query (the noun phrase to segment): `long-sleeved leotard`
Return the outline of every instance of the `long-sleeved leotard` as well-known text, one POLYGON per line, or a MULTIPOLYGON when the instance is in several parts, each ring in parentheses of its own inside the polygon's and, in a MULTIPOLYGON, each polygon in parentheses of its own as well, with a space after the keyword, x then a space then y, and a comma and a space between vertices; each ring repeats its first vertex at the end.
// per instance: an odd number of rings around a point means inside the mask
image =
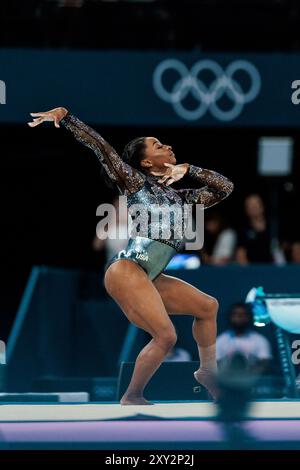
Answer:
MULTIPOLYGON (((142 170, 138 170, 125 163, 110 144, 105 141, 102 136, 90 127, 85 124, 72 114, 68 113, 61 121, 62 125, 72 132, 76 139, 93 150, 108 176, 117 186, 120 193, 127 196, 128 209, 134 204, 143 204, 144 207, 147 206, 153 210, 153 206, 176 205, 182 208, 183 204, 193 204, 197 203, 202 204, 206 208, 213 206, 228 196, 233 191, 233 183, 228 179, 222 175, 214 171, 200 168, 190 164, 186 174, 205 185, 198 189, 185 189, 177 190, 158 182, 160 177, 143 173, 142 170)), ((167 240, 159 240, 179 250, 181 240, 171 238, 167 240)), ((148 238, 157 239, 151 236, 151 226, 149 225, 148 238)))
POLYGON ((102 166, 103 166, 109 178, 118 186, 120 193, 133 194, 141 188, 144 182, 145 178, 143 174, 123 161, 112 146, 104 140, 102 136, 93 129, 85 124, 72 114, 68 113, 60 122, 65 127, 72 132, 75 138, 83 144, 93 150, 102 166))

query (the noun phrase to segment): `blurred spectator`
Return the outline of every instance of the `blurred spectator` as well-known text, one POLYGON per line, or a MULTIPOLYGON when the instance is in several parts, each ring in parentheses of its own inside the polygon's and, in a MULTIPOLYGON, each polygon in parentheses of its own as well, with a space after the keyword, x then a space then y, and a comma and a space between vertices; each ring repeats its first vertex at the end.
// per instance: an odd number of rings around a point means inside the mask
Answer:
POLYGON ((123 249, 127 246, 128 238, 128 233, 127 212, 125 216, 125 214, 119 212, 119 199, 120 198, 116 197, 113 202, 116 212, 116 217, 113 216, 110 221, 111 227, 115 226, 116 228, 117 238, 109 238, 101 239, 96 235, 92 243, 92 247, 95 252, 98 252, 105 249, 106 261, 110 260, 116 253, 123 249))
POLYGON ((296 264, 300 263, 300 241, 298 240, 293 241, 283 240, 285 241, 281 241, 281 245, 286 261, 290 263, 296 263, 296 264))
POLYGON ((292 243, 291 248, 291 262, 294 263, 300 263, 300 241, 296 241, 292 243))
POLYGON ((244 203, 245 217, 245 221, 238 234, 238 247, 236 253, 236 260, 239 264, 258 263, 273 262, 273 257, 271 247, 271 240, 270 227, 265 212, 265 207, 261 197, 257 194, 251 194, 246 198, 244 203))
POLYGON ((235 231, 231 228, 230 228, 221 215, 217 212, 213 212, 205 218, 204 248, 202 252, 204 264, 223 265, 229 263, 233 260, 237 241, 237 236, 235 231))
MULTIPOLYGON (((101 273, 102 279, 104 275, 104 269, 106 262, 110 260, 116 253, 126 247, 128 240, 127 211, 123 215, 123 211, 119 212, 119 199, 117 196, 112 203, 115 209, 115 214, 111 214, 111 218, 109 220, 109 228, 113 230, 116 228, 116 237, 112 238, 98 238, 97 234, 92 241, 92 250, 99 255, 95 261, 95 264, 99 273, 101 273), (104 251, 105 257, 104 261, 100 254, 104 251)), ((103 282, 95 284, 93 275, 88 271, 81 269, 80 280, 79 296, 83 299, 100 298, 107 295, 103 282)), ((102 236, 104 237, 108 231, 108 227, 104 226, 102 236)))
POLYGON ((191 361, 192 359, 191 354, 186 350, 183 348, 175 347, 171 349, 165 357, 164 360, 164 362, 172 362, 187 361, 191 361))
POLYGON ((266 371, 269 368, 272 357, 271 347, 269 341, 262 335, 254 331, 252 325, 252 316, 244 303, 236 303, 231 309, 229 315, 229 329, 217 337, 217 359, 218 363, 221 367, 226 365, 231 362, 233 358, 236 354, 240 354, 244 356, 249 368, 254 369, 260 372, 266 371))

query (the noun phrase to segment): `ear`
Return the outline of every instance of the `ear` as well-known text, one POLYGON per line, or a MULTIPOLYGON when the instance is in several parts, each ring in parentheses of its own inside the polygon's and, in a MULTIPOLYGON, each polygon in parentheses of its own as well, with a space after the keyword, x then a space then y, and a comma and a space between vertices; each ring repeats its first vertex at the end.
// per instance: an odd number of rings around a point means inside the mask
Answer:
POLYGON ((142 159, 140 165, 141 163, 141 166, 148 168, 152 167, 153 165, 151 161, 146 159, 142 159))

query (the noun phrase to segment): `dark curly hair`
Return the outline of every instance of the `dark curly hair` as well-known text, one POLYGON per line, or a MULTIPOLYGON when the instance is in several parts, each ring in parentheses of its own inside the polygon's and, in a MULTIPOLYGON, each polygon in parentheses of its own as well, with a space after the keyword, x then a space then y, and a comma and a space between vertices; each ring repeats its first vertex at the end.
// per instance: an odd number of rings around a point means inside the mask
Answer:
POLYGON ((128 143, 125 147, 122 156, 123 161, 127 163, 131 166, 137 169, 140 169, 140 163, 141 161, 144 157, 144 153, 146 145, 145 142, 146 137, 137 137, 128 143))
MULTIPOLYGON (((140 169, 140 162, 144 157, 144 153, 146 145, 145 141, 146 137, 137 137, 129 142, 125 147, 122 154, 122 159, 124 162, 137 169, 140 169)), ((102 166, 101 171, 101 175, 105 182, 108 187, 112 189, 115 188, 115 184, 110 180, 102 166)))

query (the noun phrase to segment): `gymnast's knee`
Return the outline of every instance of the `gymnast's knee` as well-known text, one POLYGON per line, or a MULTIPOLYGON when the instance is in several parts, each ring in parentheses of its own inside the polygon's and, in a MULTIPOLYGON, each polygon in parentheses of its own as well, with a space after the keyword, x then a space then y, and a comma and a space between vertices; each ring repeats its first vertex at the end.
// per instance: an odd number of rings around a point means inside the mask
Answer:
POLYGON ((170 328, 160 333, 159 333, 154 339, 166 353, 175 346, 175 345, 177 341, 177 336, 175 328, 170 328))
POLYGON ((202 302, 201 307, 201 311, 199 307, 199 314, 194 317, 201 319, 206 319, 204 320, 211 319, 216 319, 219 307, 219 304, 217 299, 213 297, 209 296, 206 300, 204 306, 202 302))

